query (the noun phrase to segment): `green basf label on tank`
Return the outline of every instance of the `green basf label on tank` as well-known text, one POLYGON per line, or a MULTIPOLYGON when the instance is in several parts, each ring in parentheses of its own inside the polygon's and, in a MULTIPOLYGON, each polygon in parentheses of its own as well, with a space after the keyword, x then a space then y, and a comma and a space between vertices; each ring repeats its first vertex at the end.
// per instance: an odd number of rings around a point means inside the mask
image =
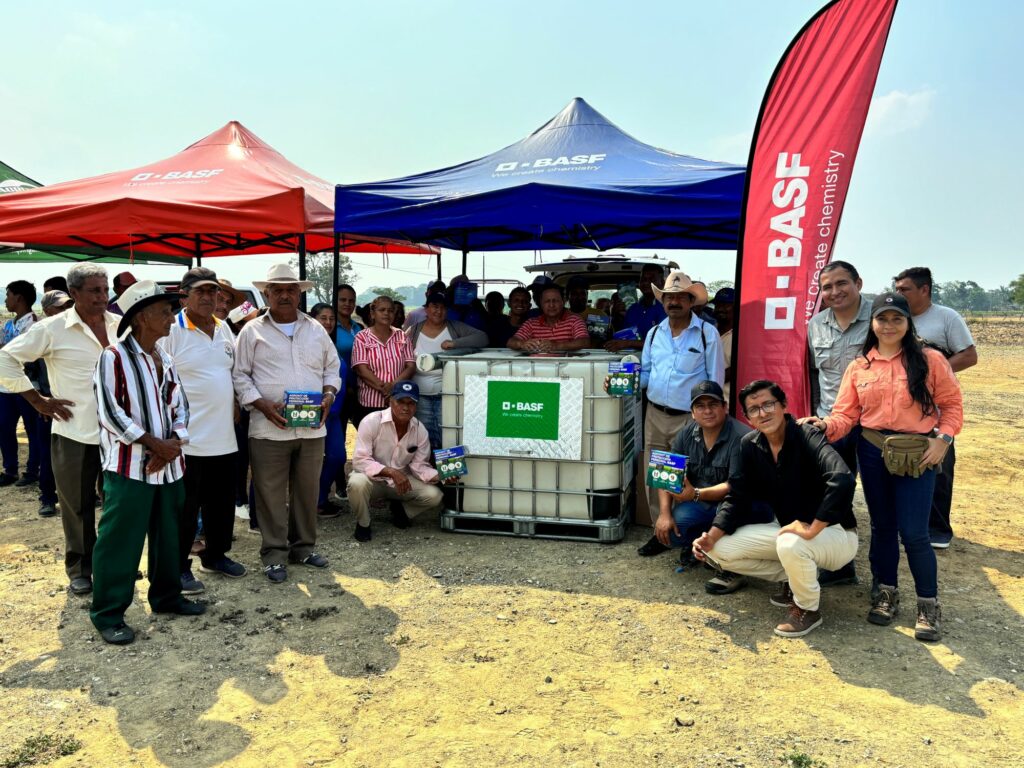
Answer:
POLYGON ((522 381, 487 381, 487 406, 486 437, 550 440, 558 440, 560 383, 522 381))

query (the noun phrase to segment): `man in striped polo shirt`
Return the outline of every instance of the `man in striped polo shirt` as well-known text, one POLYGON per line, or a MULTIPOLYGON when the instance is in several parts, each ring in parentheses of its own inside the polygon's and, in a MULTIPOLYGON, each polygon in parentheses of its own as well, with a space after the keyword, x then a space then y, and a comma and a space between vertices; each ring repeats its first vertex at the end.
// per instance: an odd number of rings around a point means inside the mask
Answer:
POLYGON ((536 353, 564 352, 581 350, 588 346, 590 339, 585 325, 578 315, 565 310, 564 294, 559 286, 553 283, 543 288, 540 297, 541 316, 527 319, 507 344, 510 349, 536 353))
POLYGON ((106 642, 121 645, 134 641, 134 631, 124 623, 124 615, 134 596, 136 573, 147 533, 149 537, 149 602, 153 612, 195 616, 204 612, 206 606, 182 598, 178 558, 178 514, 184 502, 184 458, 181 447, 188 443, 188 402, 170 356, 157 346, 157 340, 168 335, 181 294, 169 294, 153 281, 140 281, 128 287, 116 302, 123 315, 116 332, 121 338, 130 327, 130 335, 102 351, 94 377, 100 429, 100 455, 104 481, 104 501, 93 558, 93 598, 90 618, 106 642))

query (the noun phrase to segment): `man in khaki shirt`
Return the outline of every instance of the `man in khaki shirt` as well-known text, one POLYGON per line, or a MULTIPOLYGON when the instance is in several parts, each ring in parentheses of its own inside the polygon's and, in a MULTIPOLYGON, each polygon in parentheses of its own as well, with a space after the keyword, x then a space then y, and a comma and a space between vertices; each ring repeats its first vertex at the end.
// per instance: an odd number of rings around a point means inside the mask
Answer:
POLYGON ((102 350, 115 341, 118 318, 107 311, 109 289, 106 269, 95 264, 77 264, 69 270, 67 277, 70 294, 75 303, 71 310, 35 323, 30 329, 0 350, 0 384, 25 397, 42 416, 53 419, 51 446, 52 465, 65 535, 65 567, 73 594, 86 594, 92 591, 92 553, 96 538, 95 507, 100 466, 97 403, 91 379, 102 350), (23 371, 22 364, 41 359, 46 365, 53 397, 46 397, 35 390, 23 371))
POLYGON ((329 562, 314 550, 316 539, 316 507, 326 432, 323 422, 341 384, 338 351, 321 324, 298 310, 301 292, 311 289, 312 281, 299 281, 288 264, 272 266, 267 281, 254 281, 254 286, 267 296, 270 312, 246 324, 238 335, 233 372, 234 387, 239 403, 250 411, 249 442, 257 516, 262 536, 261 557, 266 575, 273 584, 287 580, 286 561, 323 569, 329 562), (321 418, 315 425, 291 428, 282 414, 285 390, 322 393, 321 418))

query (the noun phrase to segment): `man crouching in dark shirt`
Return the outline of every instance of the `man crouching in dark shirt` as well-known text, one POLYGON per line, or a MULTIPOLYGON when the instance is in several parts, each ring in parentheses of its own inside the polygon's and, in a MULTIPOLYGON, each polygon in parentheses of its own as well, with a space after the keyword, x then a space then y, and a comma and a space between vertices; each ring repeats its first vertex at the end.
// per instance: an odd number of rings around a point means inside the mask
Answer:
POLYGON ((822 624, 818 568, 834 570, 853 560, 859 542, 852 507, 855 480, 843 460, 818 431, 800 425, 786 412, 786 395, 777 383, 759 379, 745 386, 739 394, 740 407, 755 430, 741 439, 739 470, 729 479, 729 493, 720 505, 711 528, 693 543, 694 556, 720 568, 722 572, 707 584, 708 592, 723 594, 742 587, 747 576, 782 582, 782 590, 770 598, 771 604, 790 609, 787 617, 774 630, 781 637, 802 637, 822 624))

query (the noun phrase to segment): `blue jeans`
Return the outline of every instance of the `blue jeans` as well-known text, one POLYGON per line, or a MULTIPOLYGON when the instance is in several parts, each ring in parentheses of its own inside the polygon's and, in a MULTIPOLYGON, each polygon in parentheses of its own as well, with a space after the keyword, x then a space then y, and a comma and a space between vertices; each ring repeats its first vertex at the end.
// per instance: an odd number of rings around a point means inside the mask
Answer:
POLYGON ((41 504, 51 504, 56 505, 58 501, 54 476, 52 471, 51 450, 51 436, 52 420, 40 416, 37 420, 38 426, 37 431, 40 457, 39 486, 40 491, 39 500, 41 504))
POLYGON ((29 402, 19 394, 9 393, 0 393, 0 451, 4 473, 11 476, 18 476, 19 457, 18 452, 17 427, 19 419, 23 421, 25 431, 28 442, 28 455, 26 469, 26 474, 38 476, 40 467, 38 444, 38 426, 39 414, 29 402))
POLYGON ((937 596, 937 566, 936 557, 930 543, 929 520, 936 473, 930 468, 918 478, 892 476, 885 467, 881 451, 862 437, 858 444, 858 456, 863 488, 871 520, 871 540, 869 554, 872 572, 879 583, 898 587, 897 574, 899 559, 899 544, 901 539, 919 598, 933 598, 937 596))
POLYGON ((326 505, 331 484, 335 482, 337 476, 343 471, 347 458, 345 443, 345 430, 341 417, 340 408, 331 410, 327 417, 325 424, 327 429, 325 444, 325 455, 320 475, 317 507, 321 509, 326 505))
POLYGON ((717 511, 717 504, 712 503, 691 501, 676 504, 672 509, 673 519, 681 535, 670 533, 670 539, 673 547, 681 547, 685 550, 691 549, 693 541, 709 529, 717 511))
POLYGON ((427 429, 431 448, 436 450, 441 448, 441 395, 421 395, 418 402, 416 417, 427 429))

